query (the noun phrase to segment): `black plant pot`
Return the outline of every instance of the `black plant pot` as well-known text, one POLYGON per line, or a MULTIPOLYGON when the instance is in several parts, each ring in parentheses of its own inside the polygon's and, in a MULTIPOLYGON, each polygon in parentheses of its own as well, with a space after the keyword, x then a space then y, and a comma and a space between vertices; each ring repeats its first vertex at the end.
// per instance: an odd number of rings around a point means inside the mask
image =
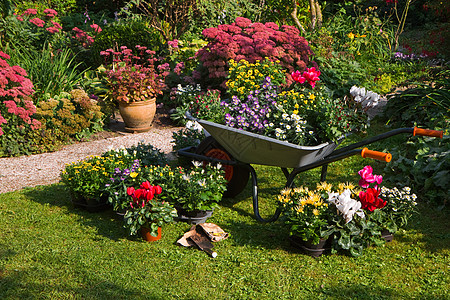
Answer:
POLYGON ((85 210, 89 212, 99 212, 104 211, 111 208, 111 206, 107 199, 108 198, 104 196, 97 200, 98 199, 91 199, 72 194, 71 195, 71 199, 74 206, 74 207, 79 208, 85 210))
POLYGON ((212 216, 213 210, 200 210, 188 211, 182 208, 178 207, 176 207, 176 208, 178 215, 177 221, 186 222, 190 224, 196 224, 205 223, 207 219, 208 218, 212 216))
POLYGON ((289 238, 291 245, 302 250, 304 253, 313 257, 317 257, 321 256, 324 252, 330 249, 330 245, 331 245, 330 239, 321 239, 318 244, 314 244, 313 245, 311 241, 305 241, 301 238, 297 236, 290 236, 289 238))
POLYGON ((393 238, 393 234, 391 232, 387 230, 383 230, 381 233, 381 237, 387 242, 392 242, 393 238))

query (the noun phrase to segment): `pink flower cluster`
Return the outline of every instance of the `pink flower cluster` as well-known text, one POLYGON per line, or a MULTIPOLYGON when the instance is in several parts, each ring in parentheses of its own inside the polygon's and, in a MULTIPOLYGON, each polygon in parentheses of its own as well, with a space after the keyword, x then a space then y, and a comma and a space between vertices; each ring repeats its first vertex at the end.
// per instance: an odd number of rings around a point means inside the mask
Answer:
MULTIPOLYGON (((75 32, 75 36, 72 36, 72 38, 78 40, 76 41, 80 42, 83 48, 87 48, 91 46, 94 42, 94 37, 93 37, 86 32, 82 30, 77 27, 74 27, 71 31, 75 32)), ((102 29, 99 25, 95 24, 91 24, 90 27, 92 28, 95 35, 101 32, 103 30, 102 29)))
POLYGON ((362 188, 366 188, 366 191, 360 191, 359 196, 361 203, 361 208, 371 211, 374 211, 375 209, 382 208, 388 203, 379 197, 381 190, 378 185, 382 183, 382 175, 373 175, 373 168, 370 166, 366 166, 358 172, 361 177, 359 184, 362 188), (369 188, 370 183, 377 183, 373 188, 369 188))
MULTIPOLYGON (((45 18, 49 21, 51 22, 52 26, 48 26, 45 30, 53 34, 59 32, 62 28, 62 26, 57 22, 51 20, 58 14, 55 10, 48 8, 44 10, 45 18)), ((24 18, 29 18, 30 16, 34 16, 38 14, 37 9, 26 9, 23 14, 19 15, 14 14, 19 21, 24 21, 24 18)), ((28 20, 31 23, 40 28, 45 28, 46 24, 51 25, 38 17, 35 17, 28 20)))
POLYGON ((317 80, 318 81, 319 81, 320 71, 315 69, 315 67, 308 68, 308 69, 302 73, 298 70, 292 73, 291 75, 293 80, 302 84, 306 81, 310 84, 312 88, 314 88, 317 80))
POLYGON ((75 32, 75 36, 72 36, 72 39, 73 38, 80 42, 84 48, 88 48, 90 46, 94 43, 94 38, 92 37, 87 33, 77 27, 75 27, 71 30, 74 32, 75 32))
POLYGON ((133 209, 136 205, 136 207, 145 207, 145 206, 149 201, 154 199, 155 196, 160 194, 162 193, 162 189, 159 185, 155 186, 151 185, 149 181, 142 182, 139 189, 135 189, 134 187, 128 187, 127 190, 127 194, 132 197, 132 202, 131 200, 130 205, 133 209))
POLYGON ((18 116, 24 123, 30 125, 32 130, 39 128, 41 124, 31 116, 36 112, 36 108, 32 101, 28 98, 34 93, 32 81, 26 78, 27 74, 25 70, 18 66, 10 66, 6 60, 10 58, 10 56, 0 50, 0 131, 0 136, 3 135, 1 124, 6 124, 12 115, 18 116))
MULTIPOLYGON (((281 65, 286 69, 289 74, 296 69, 305 70, 309 62, 309 56, 313 55, 306 39, 300 36, 298 29, 292 26, 283 25, 281 28, 276 24, 271 22, 265 23, 252 23, 249 19, 238 17, 234 23, 221 25, 203 30, 202 34, 209 41, 207 45, 198 51, 196 55, 207 69, 209 78, 226 78, 228 67, 227 62, 231 59, 236 61, 245 60, 254 64, 257 60, 262 60, 266 57, 273 61, 279 60, 281 65)), ((288 83, 292 82, 291 77, 288 77, 288 83)))

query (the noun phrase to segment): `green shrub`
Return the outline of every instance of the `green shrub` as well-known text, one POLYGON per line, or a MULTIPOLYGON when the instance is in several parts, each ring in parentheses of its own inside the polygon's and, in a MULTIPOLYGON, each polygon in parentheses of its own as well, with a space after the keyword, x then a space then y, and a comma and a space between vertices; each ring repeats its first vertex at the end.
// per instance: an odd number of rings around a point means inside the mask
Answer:
POLYGON ((94 69, 104 63, 104 58, 100 56, 100 52, 109 49, 119 50, 119 46, 126 46, 130 49, 136 49, 136 45, 144 46, 158 53, 161 49, 161 45, 162 41, 160 33, 155 29, 151 28, 147 21, 137 18, 129 19, 113 23, 103 28, 102 32, 97 35, 95 40, 90 49, 92 58, 91 65, 94 69))
POLYGON ((28 73, 35 86, 36 93, 34 97, 37 105, 44 99, 48 99, 63 92, 70 92, 82 80, 82 74, 75 68, 78 66, 75 62, 72 51, 67 48, 57 51, 49 46, 45 47, 40 51, 31 51, 18 45, 10 59, 16 64, 21 65, 28 73))
POLYGON ((36 118, 43 124, 38 134, 31 135, 37 148, 35 152, 43 152, 57 149, 59 145, 66 143, 73 139, 79 140, 95 132, 102 130, 102 114, 99 106, 95 100, 89 98, 85 91, 76 88, 69 93, 64 92, 57 96, 48 100, 39 102, 36 114, 36 118))
POLYGON ((443 130, 446 135, 443 140, 437 139, 412 137, 400 146, 389 151, 396 159, 386 166, 385 172, 389 174, 388 179, 394 183, 414 187, 426 196, 426 200, 437 205, 448 205, 450 191, 448 183, 450 179, 450 147, 448 135, 448 131, 450 120, 449 114, 450 108, 450 89, 449 71, 444 71, 438 75, 434 84, 419 84, 416 88, 411 88, 397 94, 389 100, 384 114, 389 120, 390 125, 394 127, 415 126, 438 130, 443 130))

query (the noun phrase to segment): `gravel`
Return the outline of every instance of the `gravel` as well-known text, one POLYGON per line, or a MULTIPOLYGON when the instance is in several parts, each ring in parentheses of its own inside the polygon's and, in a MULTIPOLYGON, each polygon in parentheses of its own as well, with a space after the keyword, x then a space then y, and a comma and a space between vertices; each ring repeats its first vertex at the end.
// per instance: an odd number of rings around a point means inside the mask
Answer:
POLYGON ((8 158, 0 158, 0 193, 4 193, 21 189, 25 187, 34 187, 40 185, 47 185, 59 182, 61 172, 64 168, 66 164, 83 159, 92 155, 99 155, 108 150, 136 145, 141 141, 152 145, 167 154, 169 158, 173 156, 172 151, 172 133, 180 129, 176 127, 167 127, 165 128, 152 128, 149 132, 132 134, 128 133, 121 136, 103 139, 90 142, 84 142, 69 145, 58 151, 34 155, 8 158))

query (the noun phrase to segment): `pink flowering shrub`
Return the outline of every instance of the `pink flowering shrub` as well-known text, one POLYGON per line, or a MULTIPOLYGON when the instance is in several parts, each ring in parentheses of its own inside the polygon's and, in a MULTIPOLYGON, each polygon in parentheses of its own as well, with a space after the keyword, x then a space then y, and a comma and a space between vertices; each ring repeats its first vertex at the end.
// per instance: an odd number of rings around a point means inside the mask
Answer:
POLYGON ((0 136, 4 135, 2 124, 7 124, 13 126, 29 126, 33 131, 41 126, 40 122, 33 118, 33 115, 36 111, 36 107, 30 99, 30 97, 34 92, 32 83, 30 79, 26 78, 27 74, 25 70, 18 66, 10 66, 6 60, 10 58, 10 56, 0 50, 0 136))
MULTIPOLYGON (((283 25, 281 28, 276 24, 272 22, 264 23, 253 23, 247 18, 237 17, 235 23, 220 25, 216 28, 206 28, 202 33, 209 43, 204 47, 198 51, 196 55, 202 64, 207 74, 208 78, 219 83, 224 87, 224 80, 228 73, 228 62, 231 58, 236 61, 244 60, 253 63, 266 57, 273 61, 279 60, 281 64, 288 74, 291 74, 294 70, 305 71, 310 64, 317 65, 308 59, 313 53, 309 46, 307 41, 299 33, 298 29, 292 26, 283 25)), ((288 83, 292 83, 292 76, 287 76, 288 83)))
POLYGON ((120 47, 120 52, 109 49, 99 52, 105 59, 105 63, 106 67, 104 71, 105 79, 110 90, 108 98, 113 101, 134 102, 148 100, 162 94, 162 90, 165 89, 164 78, 169 74, 169 64, 167 63, 156 66, 158 59, 154 58, 155 52, 144 46, 136 45, 137 54, 133 54, 133 51, 125 46, 120 47))
POLYGON ((47 8, 42 12, 39 13, 37 9, 28 9, 19 15, 14 13, 12 17, 16 20, 14 24, 18 32, 18 36, 11 37, 17 42, 19 41, 25 43, 27 47, 32 47, 38 50, 42 49, 43 45, 47 42, 51 42, 62 29, 62 26, 54 19, 58 14, 55 10, 47 8))

